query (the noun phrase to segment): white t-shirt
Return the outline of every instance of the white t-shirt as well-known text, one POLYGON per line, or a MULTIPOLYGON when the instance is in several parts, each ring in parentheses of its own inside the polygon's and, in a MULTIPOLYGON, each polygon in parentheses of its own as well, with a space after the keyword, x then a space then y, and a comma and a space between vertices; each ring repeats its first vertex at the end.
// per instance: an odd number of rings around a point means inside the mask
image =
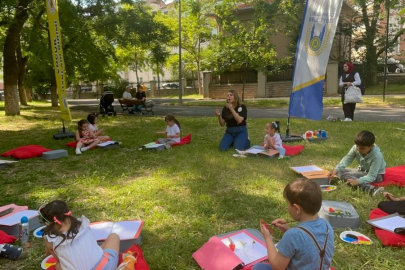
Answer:
POLYGON ((132 99, 132 97, 131 93, 130 93, 126 91, 123 93, 123 98, 126 99, 132 99))
POLYGON ((264 138, 264 144, 267 144, 266 137, 271 139, 271 140, 275 147, 282 147, 282 141, 281 137, 279 133, 275 133, 274 136, 270 136, 269 134, 266 134, 264 138))
MULTIPOLYGON (((180 133, 180 130, 178 126, 176 125, 178 124, 174 124, 174 125, 170 127, 168 124, 166 129, 167 135, 177 135, 175 134, 180 133)), ((172 140, 176 142, 180 142, 180 137, 176 137, 178 138, 169 138, 172 140)))
POLYGON ((45 236, 48 242, 52 242, 54 250, 59 259, 62 269, 91 269, 99 262, 103 255, 103 251, 99 245, 98 245, 93 233, 89 227, 90 221, 83 215, 79 220, 83 221, 82 222, 78 233, 73 240, 69 239, 66 240, 55 249, 55 247, 63 240, 60 236, 53 238, 48 237, 50 236, 45 236))
POLYGON ((93 133, 97 132, 98 130, 97 125, 94 125, 90 123, 89 122, 88 127, 89 129, 93 131, 93 133))

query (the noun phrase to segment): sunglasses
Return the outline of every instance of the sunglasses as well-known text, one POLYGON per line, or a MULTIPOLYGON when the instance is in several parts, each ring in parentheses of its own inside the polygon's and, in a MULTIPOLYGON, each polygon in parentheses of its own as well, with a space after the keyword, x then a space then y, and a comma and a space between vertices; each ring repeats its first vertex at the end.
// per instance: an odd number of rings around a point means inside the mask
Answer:
POLYGON ((43 204, 43 205, 39 207, 38 212, 38 213, 42 219, 43 221, 43 223, 52 223, 44 217, 41 212, 41 208, 42 210, 46 205, 47 204, 43 204))

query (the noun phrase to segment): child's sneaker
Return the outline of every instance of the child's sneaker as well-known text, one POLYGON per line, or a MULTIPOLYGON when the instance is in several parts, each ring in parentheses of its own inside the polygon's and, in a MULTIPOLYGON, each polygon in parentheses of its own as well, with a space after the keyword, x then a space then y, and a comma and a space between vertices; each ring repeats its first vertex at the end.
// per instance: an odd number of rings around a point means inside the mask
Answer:
POLYGON ((244 158, 247 156, 240 154, 233 154, 233 157, 239 157, 244 158))
POLYGON ((172 148, 171 147, 171 146, 168 142, 166 145, 165 143, 165 148, 168 149, 172 148))
POLYGON ((75 148, 77 149, 75 151, 76 155, 81 155, 82 154, 79 148, 75 148))
POLYGON ((378 187, 380 188, 375 188, 372 190, 371 191, 372 196, 375 197, 381 194, 383 194, 384 190, 384 187, 378 187))
POLYGON ((278 159, 283 159, 285 157, 283 155, 279 155, 278 159))
POLYGON ((90 148, 88 147, 83 147, 79 150, 82 152, 86 151, 90 148))

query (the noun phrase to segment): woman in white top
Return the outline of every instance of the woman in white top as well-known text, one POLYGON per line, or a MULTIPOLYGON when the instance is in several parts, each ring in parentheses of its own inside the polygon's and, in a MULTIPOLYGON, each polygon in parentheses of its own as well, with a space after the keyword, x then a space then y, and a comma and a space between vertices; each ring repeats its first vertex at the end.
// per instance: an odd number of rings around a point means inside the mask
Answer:
POLYGON ((360 78, 360 77, 359 73, 354 70, 354 67, 352 63, 347 62, 343 65, 344 75, 343 73, 340 79, 339 86, 342 87, 341 96, 342 103, 345 119, 342 121, 353 121, 354 119, 354 112, 356 107, 356 103, 349 103, 345 104, 344 101, 344 97, 345 93, 350 86, 356 86, 360 88, 363 95, 365 89, 360 78))
POLYGON ((118 235, 114 233, 110 234, 104 243, 99 247, 93 233, 89 227, 90 221, 84 216, 78 219, 72 216, 65 202, 59 200, 55 200, 41 207, 38 212, 42 218, 46 226, 44 233, 45 241, 45 248, 47 253, 52 255, 59 261, 56 265, 56 270, 113 270, 117 269, 120 240, 118 235))

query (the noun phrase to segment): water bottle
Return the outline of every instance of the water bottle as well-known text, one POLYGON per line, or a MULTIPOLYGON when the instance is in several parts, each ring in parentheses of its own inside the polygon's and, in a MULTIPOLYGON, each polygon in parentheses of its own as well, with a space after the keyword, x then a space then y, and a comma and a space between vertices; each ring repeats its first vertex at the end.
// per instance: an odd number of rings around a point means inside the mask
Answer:
POLYGON ((24 244, 28 242, 29 238, 29 221, 27 217, 25 216, 24 215, 21 219, 20 228, 20 240, 22 244, 24 244))

